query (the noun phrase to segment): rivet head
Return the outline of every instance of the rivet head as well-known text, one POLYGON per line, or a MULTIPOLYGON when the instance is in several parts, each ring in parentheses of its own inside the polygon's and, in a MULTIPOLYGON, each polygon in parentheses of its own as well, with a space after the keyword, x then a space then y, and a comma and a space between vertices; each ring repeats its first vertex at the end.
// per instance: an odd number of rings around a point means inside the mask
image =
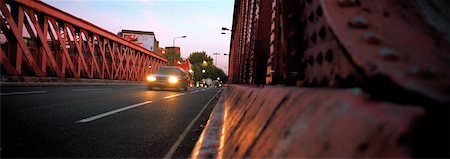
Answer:
POLYGON ((302 58, 301 60, 301 64, 304 65, 306 65, 307 61, 305 58, 302 58))
POLYGON ((378 34, 374 32, 366 32, 363 37, 365 42, 369 44, 379 44, 383 41, 382 40, 379 34, 378 34))
POLYGON ((291 57, 292 56, 296 56, 298 52, 295 50, 294 50, 290 52, 291 57))
POLYGON ((292 13, 288 15, 288 19, 293 19, 294 17, 294 13, 293 15, 292 13))
POLYGON ((368 20, 366 18, 359 16, 355 16, 354 18, 353 16, 348 24, 350 27, 355 28, 361 29, 365 29, 369 27, 368 20))
POLYGON ((353 94, 358 95, 362 95, 363 94, 363 90, 361 88, 355 87, 353 88, 350 89, 350 90, 353 94))
POLYGON ((337 2, 340 7, 351 7, 358 6, 358 4, 357 0, 338 0, 338 2, 337 2))
POLYGON ((391 48, 382 48, 379 53, 384 59, 389 60, 395 61, 399 59, 398 53, 395 49, 391 48))
POLYGON ((368 70, 370 74, 375 74, 377 72, 378 68, 377 64, 373 62, 369 62, 365 64, 367 70, 368 70))
POLYGON ((294 31, 290 31, 287 36, 290 37, 291 37, 295 36, 296 32, 294 31))

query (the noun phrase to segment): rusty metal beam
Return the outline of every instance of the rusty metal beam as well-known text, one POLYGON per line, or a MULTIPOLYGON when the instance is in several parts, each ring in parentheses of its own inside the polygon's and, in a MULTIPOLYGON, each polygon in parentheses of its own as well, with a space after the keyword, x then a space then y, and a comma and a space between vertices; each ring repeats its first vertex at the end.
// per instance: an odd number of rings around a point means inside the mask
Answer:
MULTIPOLYGON (((19 49, 17 49, 18 48, 20 48, 19 44, 18 44, 15 46, 16 48, 16 72, 17 70, 18 74, 22 74, 22 51, 19 49)), ((24 12, 22 8, 20 7, 15 7, 18 9, 17 18, 17 22, 19 34, 22 34, 22 31, 24 19, 24 12)), ((26 28, 29 30, 30 30, 29 27, 26 28)), ((32 34, 30 35, 35 35, 33 34, 32 34)), ((26 26, 30 26, 28 25, 27 25, 26 26)), ((25 21, 27 21, 26 19, 25 21)))
POLYGON ((1 20, 4 22, 6 20, 7 21, 13 34, 17 41, 17 43, 20 47, 23 53, 24 53, 28 63, 36 74, 38 76, 45 76, 45 75, 37 66, 36 62, 30 52, 27 46, 23 40, 21 39, 23 39, 21 34, 19 34, 19 29, 17 24, 14 20, 4 1, 0 1, 0 8, 5 18, 1 17, 1 19, 5 19, 5 20, 1 20))
POLYGON ((161 56, 133 43, 129 42, 114 34, 100 28, 90 23, 36 0, 25 1, 19 0, 15 1, 9 0, 4 1, 0 1, 0 8, 2 16, 0 18, 0 26, 7 39, 6 43, 2 45, 2 49, 6 49, 1 56, 1 64, 6 70, 6 75, 21 76, 24 69, 22 65, 22 60, 26 62, 32 72, 27 71, 22 75, 29 76, 56 76, 63 79, 72 77, 79 78, 132 80, 144 80, 147 72, 144 72, 145 68, 139 68, 145 64, 158 66, 167 64, 167 60, 161 56), (24 43, 27 39, 30 43, 24 43))
POLYGON ((4 65, 5 68, 8 73, 12 75, 17 75, 15 76, 19 75, 19 74, 8 60, 6 57, 6 56, 2 49, 0 47, 0 61, 2 65, 4 65))
POLYGON ((57 18, 63 21, 68 22, 69 22, 73 25, 81 28, 85 28, 88 31, 93 32, 99 35, 125 45, 126 46, 137 50, 146 54, 148 54, 157 58, 165 62, 167 62, 167 60, 159 55, 156 54, 140 46, 125 40, 112 33, 101 28, 96 26, 89 22, 73 16, 65 12, 51 6, 41 1, 29 0, 16 0, 15 2, 33 9, 53 17, 59 17, 57 18))

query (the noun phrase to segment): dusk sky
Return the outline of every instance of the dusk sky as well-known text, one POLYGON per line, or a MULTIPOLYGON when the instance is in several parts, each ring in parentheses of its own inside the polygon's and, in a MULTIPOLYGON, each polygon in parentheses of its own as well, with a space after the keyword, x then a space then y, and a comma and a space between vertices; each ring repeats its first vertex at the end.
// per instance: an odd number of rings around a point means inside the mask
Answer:
MULTIPOLYGON (((146 31, 154 31, 156 38, 160 43, 160 47, 172 46, 173 38, 185 35, 188 38, 182 39, 176 39, 176 46, 181 47, 182 57, 187 58, 191 52, 200 51, 206 51, 209 55, 215 59, 214 53, 229 54, 230 34, 221 34, 223 26, 231 29, 234 3, 234 0, 42 0, 45 2, 57 8, 75 16, 88 21, 115 34, 122 29, 146 31)), ((221 55, 217 57, 218 61, 217 65, 224 70, 228 70, 228 56, 221 55)))

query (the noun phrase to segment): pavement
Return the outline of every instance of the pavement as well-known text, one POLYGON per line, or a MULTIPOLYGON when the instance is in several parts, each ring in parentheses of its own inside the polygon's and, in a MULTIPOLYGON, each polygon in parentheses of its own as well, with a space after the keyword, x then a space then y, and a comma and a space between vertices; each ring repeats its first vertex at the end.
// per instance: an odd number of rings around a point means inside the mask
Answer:
POLYGON ((60 157, 95 158, 99 157, 106 158, 121 158, 125 157, 142 158, 188 158, 212 110, 220 88, 191 88, 186 92, 171 90, 147 90, 145 85, 121 85, 115 86, 103 85, 101 86, 75 86, 53 87, 10 87, 2 86, 0 90, 1 110, 1 138, 0 152, 2 158, 17 157, 32 157, 39 158, 60 157))

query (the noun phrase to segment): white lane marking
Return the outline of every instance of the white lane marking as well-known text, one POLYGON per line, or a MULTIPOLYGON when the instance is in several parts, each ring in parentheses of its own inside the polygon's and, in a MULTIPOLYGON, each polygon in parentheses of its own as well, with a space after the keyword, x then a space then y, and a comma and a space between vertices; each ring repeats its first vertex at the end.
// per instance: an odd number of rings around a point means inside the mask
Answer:
POLYGON ((198 119, 201 115, 205 109, 218 94, 219 94, 220 90, 204 105, 204 106, 201 110, 197 115, 190 123, 186 128, 182 134, 180 135, 178 139, 170 149, 167 153, 164 158, 167 159, 172 158, 173 155, 190 130, 194 124, 198 119))
POLYGON ((0 96, 14 95, 18 95, 33 94, 39 94, 48 92, 46 91, 29 91, 27 92, 18 92, 4 93, 0 93, 0 96))
POLYGON ((190 92, 191 94, 199 92, 199 90, 195 90, 195 91, 190 92))
POLYGON ((181 94, 177 94, 164 97, 166 99, 175 97, 180 96, 186 94, 184 93, 179 93, 181 94))
POLYGON ((120 113, 119 112, 134 108, 140 106, 147 104, 152 103, 152 101, 146 101, 144 102, 132 105, 122 108, 111 111, 104 113, 91 117, 77 121, 77 123, 84 123, 99 119, 116 113, 120 113))
POLYGON ((83 91, 93 91, 106 90, 111 90, 109 89, 73 89, 72 91, 76 92, 83 91))
POLYGON ((204 88, 199 91, 205 91, 210 89, 212 88, 204 88))

